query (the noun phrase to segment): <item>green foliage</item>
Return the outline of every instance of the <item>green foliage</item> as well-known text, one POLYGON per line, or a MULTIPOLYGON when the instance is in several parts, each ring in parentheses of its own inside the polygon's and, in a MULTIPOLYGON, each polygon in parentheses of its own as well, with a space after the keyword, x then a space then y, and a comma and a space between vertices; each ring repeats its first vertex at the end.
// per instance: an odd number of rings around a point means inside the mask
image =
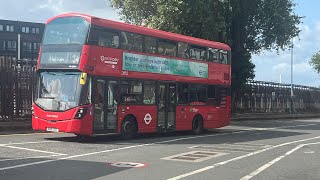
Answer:
POLYGON ((320 51, 319 51, 313 55, 309 63, 310 63, 311 67, 312 65, 313 67, 316 71, 316 72, 320 74, 320 51))
POLYGON ((299 34, 298 26, 301 19, 292 12, 295 5, 291 0, 110 0, 114 8, 117 9, 123 20, 127 22, 182 34, 226 43, 232 48, 232 85, 234 90, 238 89, 249 79, 254 79, 254 65, 251 61, 251 54, 258 53, 264 50, 281 49, 283 50, 290 46, 290 40, 299 34))

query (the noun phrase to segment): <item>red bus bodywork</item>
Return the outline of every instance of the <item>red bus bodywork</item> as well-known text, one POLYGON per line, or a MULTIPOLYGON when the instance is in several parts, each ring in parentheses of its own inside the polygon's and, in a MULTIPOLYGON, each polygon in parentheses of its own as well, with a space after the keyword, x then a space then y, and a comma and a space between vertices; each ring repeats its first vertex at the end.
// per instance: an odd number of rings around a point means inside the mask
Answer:
MULTIPOLYGON (((167 58, 168 56, 112 48, 88 45, 84 45, 82 51, 78 70, 89 74, 93 76, 104 76, 120 78, 126 78, 145 79, 159 81, 181 82, 192 83, 222 85, 220 86, 231 87, 231 71, 230 64, 221 64, 202 61, 200 62, 208 64, 208 78, 199 78, 195 77, 130 71, 123 71, 122 64, 123 53, 128 52, 133 54, 137 54, 167 58), (106 63, 106 58, 114 63, 106 63)), ((64 132, 90 136, 96 134, 93 130, 94 108, 92 104, 85 105, 76 107, 63 112, 45 111, 34 103, 33 106, 32 126, 34 130, 49 130, 46 128, 56 128, 60 132, 64 132), (78 109, 84 107, 89 110, 82 119, 74 119, 78 109)), ((209 105, 194 104, 184 105, 176 104, 176 119, 175 130, 191 130, 193 118, 197 115, 201 115, 203 119, 203 125, 205 129, 216 128, 226 126, 230 124, 230 113, 231 97, 229 93, 224 100, 224 104, 215 106, 209 105)), ((172 33, 124 23, 103 19, 81 14, 71 13, 57 16, 48 20, 47 24, 57 18, 74 16, 81 17, 88 21, 91 25, 106 27, 118 30, 127 31, 144 35, 203 46, 213 47, 231 52, 231 49, 227 45, 220 43, 172 33)), ((137 121, 139 133, 150 133, 158 131, 157 124, 157 104, 145 106, 139 105, 127 105, 119 104, 117 115, 118 116, 116 133, 121 133, 121 125, 124 118, 128 115, 134 115, 137 121), (151 123, 147 124, 144 120, 147 111, 152 117, 151 123)), ((168 57, 173 59, 198 62, 200 61, 174 57, 168 57)), ((39 58, 37 68, 39 71, 40 57, 39 58)))

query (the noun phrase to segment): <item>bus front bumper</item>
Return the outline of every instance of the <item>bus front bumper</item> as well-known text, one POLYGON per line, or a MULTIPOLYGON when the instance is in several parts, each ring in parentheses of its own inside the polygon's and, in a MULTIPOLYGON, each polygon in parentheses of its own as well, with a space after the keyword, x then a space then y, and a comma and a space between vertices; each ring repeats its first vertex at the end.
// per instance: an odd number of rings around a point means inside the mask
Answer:
POLYGON ((46 131, 55 132, 59 132, 72 133, 82 135, 87 135, 91 136, 92 134, 92 127, 90 126, 88 126, 88 122, 84 121, 83 119, 79 120, 77 119, 63 120, 54 120, 56 121, 46 120, 38 117, 32 116, 32 126, 33 130, 46 131))

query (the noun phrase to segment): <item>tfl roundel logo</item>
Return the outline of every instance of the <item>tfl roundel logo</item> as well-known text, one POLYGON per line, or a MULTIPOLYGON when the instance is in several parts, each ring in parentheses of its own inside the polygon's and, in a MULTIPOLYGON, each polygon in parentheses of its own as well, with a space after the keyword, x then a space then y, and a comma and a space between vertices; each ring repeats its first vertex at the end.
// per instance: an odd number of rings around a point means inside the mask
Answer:
POLYGON ((150 124, 152 120, 152 118, 150 114, 148 113, 147 113, 144 118, 145 124, 150 124))

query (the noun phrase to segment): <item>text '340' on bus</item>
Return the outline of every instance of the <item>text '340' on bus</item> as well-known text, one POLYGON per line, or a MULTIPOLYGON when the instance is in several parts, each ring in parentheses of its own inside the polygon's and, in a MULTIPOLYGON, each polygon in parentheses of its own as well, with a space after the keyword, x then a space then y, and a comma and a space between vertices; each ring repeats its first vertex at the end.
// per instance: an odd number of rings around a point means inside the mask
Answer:
POLYGON ((230 124, 230 107, 231 103, 230 90, 231 85, 230 48, 225 44, 143 27, 94 17, 87 15, 73 13, 60 15, 47 20, 46 27, 37 65, 37 86, 33 106, 32 126, 34 130, 41 130, 57 132, 64 132, 90 136, 98 134, 118 133, 126 137, 131 137, 138 133, 144 133, 189 130, 199 133, 204 129, 219 128, 230 124))

